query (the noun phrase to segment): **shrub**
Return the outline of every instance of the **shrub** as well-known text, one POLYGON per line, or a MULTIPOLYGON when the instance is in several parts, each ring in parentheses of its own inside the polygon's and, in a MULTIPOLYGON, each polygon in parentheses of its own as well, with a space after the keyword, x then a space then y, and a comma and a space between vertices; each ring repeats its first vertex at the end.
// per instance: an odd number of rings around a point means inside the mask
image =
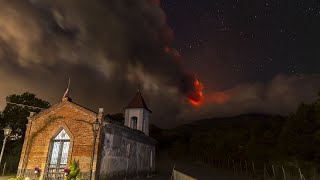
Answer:
POLYGON ((21 176, 19 177, 7 179, 10 180, 25 180, 25 178, 21 176))
POLYGON ((67 180, 80 180, 82 179, 80 173, 79 164, 79 160, 78 162, 74 159, 73 159, 69 167, 67 168, 70 170, 68 175, 67 176, 67 180))

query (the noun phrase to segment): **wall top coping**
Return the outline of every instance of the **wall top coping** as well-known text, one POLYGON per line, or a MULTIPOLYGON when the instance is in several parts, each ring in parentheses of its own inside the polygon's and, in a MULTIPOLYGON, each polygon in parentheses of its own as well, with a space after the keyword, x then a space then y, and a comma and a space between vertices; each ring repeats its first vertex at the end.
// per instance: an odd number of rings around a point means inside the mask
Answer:
POLYGON ((61 102, 56 104, 52 106, 47 109, 43 110, 36 114, 28 118, 31 120, 33 120, 45 115, 54 110, 58 109, 58 108, 63 106, 66 105, 70 105, 79 110, 87 113, 91 115, 96 117, 98 114, 99 113, 95 112, 94 111, 80 105, 76 103, 69 101, 63 101, 61 102))

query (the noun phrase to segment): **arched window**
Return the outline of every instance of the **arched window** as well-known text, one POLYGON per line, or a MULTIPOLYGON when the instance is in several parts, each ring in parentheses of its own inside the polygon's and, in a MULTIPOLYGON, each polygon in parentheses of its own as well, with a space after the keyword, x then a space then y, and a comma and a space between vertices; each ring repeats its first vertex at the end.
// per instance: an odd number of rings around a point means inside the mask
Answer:
POLYGON ((69 136, 63 128, 58 134, 53 137, 51 141, 51 145, 48 157, 47 170, 47 171, 46 175, 47 179, 63 179, 64 172, 63 171, 66 166, 67 162, 68 154, 70 143, 70 138, 69 136))
POLYGON ((129 126, 133 129, 137 129, 137 122, 138 118, 134 116, 132 117, 131 118, 131 126, 129 126))

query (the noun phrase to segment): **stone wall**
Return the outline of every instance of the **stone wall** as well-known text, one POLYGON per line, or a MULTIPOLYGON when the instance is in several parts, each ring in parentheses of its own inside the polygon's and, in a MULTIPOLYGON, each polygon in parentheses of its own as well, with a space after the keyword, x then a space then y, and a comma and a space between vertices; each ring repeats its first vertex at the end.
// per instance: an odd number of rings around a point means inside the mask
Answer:
POLYGON ((102 133, 100 145, 98 168, 99 180, 108 179, 123 179, 124 177, 131 178, 129 177, 145 176, 148 174, 152 174, 155 170, 155 140, 145 135, 140 131, 131 129, 125 126, 122 126, 111 123, 106 122, 102 129, 102 133))

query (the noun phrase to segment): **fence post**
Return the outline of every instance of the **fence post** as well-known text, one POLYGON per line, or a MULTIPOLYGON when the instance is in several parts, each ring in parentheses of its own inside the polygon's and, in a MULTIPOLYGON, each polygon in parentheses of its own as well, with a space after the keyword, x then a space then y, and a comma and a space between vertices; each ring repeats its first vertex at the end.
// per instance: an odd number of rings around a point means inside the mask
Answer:
POLYGON ((5 161, 3 169, 2 176, 4 176, 5 171, 6 167, 6 163, 5 161))
POLYGON ((266 179, 266 165, 264 163, 264 173, 263 174, 264 180, 266 179))
POLYGON ((283 176, 284 180, 286 180, 286 175, 285 170, 282 165, 283 176))
POLYGON ((222 168, 225 168, 225 158, 223 158, 222 161, 222 168))
POLYGON ((268 172, 266 164, 264 162, 263 167, 263 175, 265 179, 268 177, 270 177, 268 172))
POLYGON ((299 179, 301 180, 305 180, 305 179, 302 173, 300 168, 298 168, 299 170, 299 177, 300 175, 299 179))
POLYGON ((174 180, 174 176, 175 164, 174 165, 172 171, 171 180, 174 180))
POLYGON ((252 162, 253 174, 254 177, 256 175, 255 171, 255 167, 254 162, 252 162))
POLYGON ((224 168, 227 169, 228 169, 228 161, 225 157, 223 161, 224 161, 224 168))
POLYGON ((208 157, 205 157, 204 160, 205 160, 205 164, 208 164, 208 157))
POLYGON ((272 165, 273 176, 276 177, 275 168, 274 170, 274 165, 272 165))
POLYGON ((245 159, 245 163, 246 175, 248 175, 248 171, 247 162, 245 159))
POLYGON ((223 159, 222 168, 225 168, 225 158, 223 159))
POLYGON ((234 160, 232 160, 234 173, 235 175, 236 173, 234 160))
POLYGON ((215 161, 214 159, 215 163, 215 168, 217 168, 217 159, 215 155, 215 161))

